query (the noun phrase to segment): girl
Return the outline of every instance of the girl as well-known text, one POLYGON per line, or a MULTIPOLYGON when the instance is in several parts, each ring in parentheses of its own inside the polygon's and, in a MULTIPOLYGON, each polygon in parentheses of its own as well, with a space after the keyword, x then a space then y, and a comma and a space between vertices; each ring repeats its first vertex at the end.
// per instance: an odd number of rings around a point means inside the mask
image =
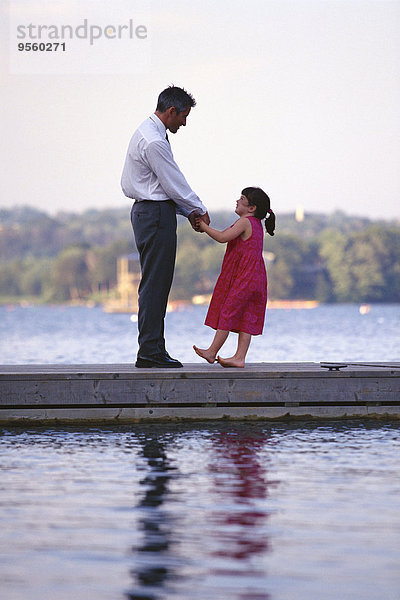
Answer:
POLYGON ((248 187, 242 190, 241 197, 237 200, 235 213, 241 217, 230 227, 221 231, 212 228, 199 218, 196 223, 198 228, 220 243, 228 243, 220 274, 215 287, 206 318, 205 324, 216 330, 213 342, 206 350, 193 346, 196 353, 212 365, 216 360, 224 367, 243 367, 252 336, 261 334, 263 329, 267 298, 267 280, 265 266, 262 254, 263 248, 263 228, 260 220, 264 218, 266 231, 273 237, 275 228, 275 216, 270 207, 270 199, 262 189, 255 187, 248 187), (231 331, 239 334, 236 353, 231 358, 223 358, 217 355, 231 331))

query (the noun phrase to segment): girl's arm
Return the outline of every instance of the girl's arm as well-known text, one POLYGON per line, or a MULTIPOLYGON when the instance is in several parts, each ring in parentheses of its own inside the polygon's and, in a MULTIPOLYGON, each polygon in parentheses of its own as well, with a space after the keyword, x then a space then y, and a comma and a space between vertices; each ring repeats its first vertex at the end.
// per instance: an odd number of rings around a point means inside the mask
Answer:
POLYGON ((241 217, 235 222, 233 226, 221 231, 212 228, 204 223, 205 222, 199 219, 199 227, 200 231, 206 232, 209 236, 218 242, 223 243, 228 242, 245 233, 247 234, 245 237, 249 234, 251 234, 251 224, 249 220, 245 217, 241 217))

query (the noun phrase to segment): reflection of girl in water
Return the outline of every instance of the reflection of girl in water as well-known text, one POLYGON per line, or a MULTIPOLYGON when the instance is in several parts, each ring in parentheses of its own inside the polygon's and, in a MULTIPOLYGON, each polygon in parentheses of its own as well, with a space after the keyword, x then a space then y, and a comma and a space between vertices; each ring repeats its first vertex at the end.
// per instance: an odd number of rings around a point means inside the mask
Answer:
POLYGON ((269 515, 266 505, 268 494, 265 470, 257 457, 257 451, 264 445, 265 439, 258 440, 252 436, 233 435, 221 433, 215 441, 215 446, 218 456, 209 469, 215 473, 215 487, 221 503, 229 508, 218 511, 212 520, 217 521, 218 529, 229 532, 232 526, 236 526, 234 535, 229 537, 229 544, 219 544, 219 549, 213 554, 238 559, 244 559, 249 558, 253 555, 262 554, 269 550, 269 544, 265 529, 265 524, 269 515), (224 472, 221 477, 221 464, 224 472), (214 468, 214 464, 219 465, 218 469, 214 468))

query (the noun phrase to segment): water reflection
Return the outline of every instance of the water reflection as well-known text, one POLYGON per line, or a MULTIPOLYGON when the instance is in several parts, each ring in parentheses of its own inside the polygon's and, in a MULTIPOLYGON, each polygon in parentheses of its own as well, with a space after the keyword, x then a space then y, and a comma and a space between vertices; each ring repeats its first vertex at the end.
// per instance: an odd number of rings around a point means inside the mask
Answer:
POLYGON ((170 473, 172 469, 166 454, 165 445, 156 437, 144 440, 142 451, 142 456, 147 459, 149 471, 146 477, 139 483, 147 489, 138 506, 142 515, 139 521, 143 536, 143 543, 139 546, 132 549, 135 556, 136 567, 130 571, 135 583, 135 589, 128 592, 126 596, 130 600, 155 600, 161 596, 159 594, 166 582, 173 574, 168 564, 168 554, 170 546, 171 530, 170 518, 163 508, 168 492, 168 484, 171 477, 170 473))
POLYGON ((268 442, 266 435, 262 433, 250 435, 235 434, 222 432, 214 438, 215 459, 209 468, 213 474, 217 493, 221 497, 223 509, 219 507, 212 516, 220 542, 213 555, 224 560, 211 570, 214 576, 228 576, 237 581, 237 598, 245 600, 268 600, 272 597, 265 591, 267 575, 263 558, 270 548, 267 526, 268 517, 267 502, 269 494, 269 486, 276 484, 268 481, 266 467, 259 458, 259 452, 268 442), (230 498, 228 508, 224 507, 230 498))
POLYGON ((380 421, 367 423, 271 424, 242 423, 141 425, 102 429, 10 428, 0 430, 0 598, 15 600, 121 599, 146 600, 331 600, 354 598, 373 600, 399 598, 399 533, 400 429, 398 423, 380 421))
POLYGON ((196 456, 192 454, 192 462, 189 471, 186 457, 189 446, 200 442, 195 437, 177 436, 167 439, 161 435, 143 439, 141 454, 147 461, 148 472, 140 483, 144 493, 136 508, 139 512, 139 526, 143 537, 141 543, 132 548, 134 565, 130 572, 134 586, 125 596, 130 600, 159 600, 166 597, 183 598, 229 598, 233 600, 269 600, 265 556, 270 550, 268 527, 268 502, 270 487, 276 484, 268 480, 265 459, 265 447, 268 443, 267 435, 261 432, 216 431, 202 439, 196 456), (203 489, 196 473, 204 467, 210 485, 203 489), (184 596, 179 594, 186 589, 184 596))

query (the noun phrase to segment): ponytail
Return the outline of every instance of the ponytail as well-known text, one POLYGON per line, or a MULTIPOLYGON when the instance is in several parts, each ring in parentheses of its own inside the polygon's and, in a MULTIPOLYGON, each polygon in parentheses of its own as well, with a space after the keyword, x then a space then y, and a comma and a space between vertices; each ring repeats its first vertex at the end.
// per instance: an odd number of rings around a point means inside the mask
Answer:
POLYGON ((267 213, 267 215, 264 222, 265 224, 265 228, 267 232, 269 235, 274 236, 276 218, 274 212, 270 208, 267 213))

